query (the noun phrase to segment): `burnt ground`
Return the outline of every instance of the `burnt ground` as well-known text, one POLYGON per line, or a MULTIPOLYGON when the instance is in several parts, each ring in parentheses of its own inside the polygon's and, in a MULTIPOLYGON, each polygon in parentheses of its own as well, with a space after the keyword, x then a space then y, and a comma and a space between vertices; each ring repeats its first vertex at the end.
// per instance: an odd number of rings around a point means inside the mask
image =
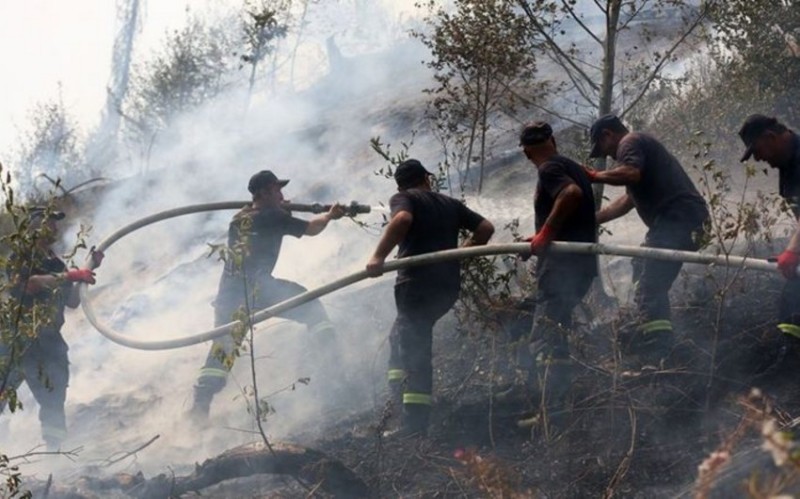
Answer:
MULTIPOLYGON (((794 343, 774 330, 775 305, 782 281, 776 276, 753 272, 733 273, 720 269, 687 266, 673 290, 673 318, 681 346, 679 359, 658 369, 635 370, 631 359, 621 359, 613 346, 614 326, 610 322, 582 320, 571 337, 574 360, 581 366, 570 390, 569 407, 558 435, 545 436, 538 428, 520 428, 516 421, 531 415, 535 405, 530 395, 520 391, 499 399, 496 393, 516 377, 509 359, 509 328, 517 312, 488 307, 483 312, 498 328, 473 321, 466 328, 451 314, 438 323, 435 340, 435 380, 436 404, 429 439, 387 439, 380 436, 390 417, 378 394, 372 411, 344 416, 333 411, 326 420, 336 422, 325 428, 324 435, 298 433, 293 441, 347 467, 365 486, 363 494, 344 493, 285 476, 256 475, 215 484, 181 497, 294 497, 335 495, 341 497, 613 497, 628 498, 693 497, 698 466, 709 453, 727 442, 734 451, 735 464, 720 473, 712 497, 741 496, 744 482, 757 470, 768 470, 770 456, 758 450, 758 430, 736 431, 745 411, 740 401, 756 386, 772 399, 780 420, 787 423, 800 409, 800 398, 793 373, 799 359, 794 343)), ((85 481, 81 489, 73 484, 50 488, 49 497, 168 497, 137 492, 92 493, 85 481)), ((597 318, 613 317, 614 309, 592 297, 581 316, 597 318)), ((371 304, 351 311, 353 321, 372 321, 371 304)), ((385 332, 389 324, 372 324, 385 332)), ((43 484, 28 484, 41 493, 43 484)))

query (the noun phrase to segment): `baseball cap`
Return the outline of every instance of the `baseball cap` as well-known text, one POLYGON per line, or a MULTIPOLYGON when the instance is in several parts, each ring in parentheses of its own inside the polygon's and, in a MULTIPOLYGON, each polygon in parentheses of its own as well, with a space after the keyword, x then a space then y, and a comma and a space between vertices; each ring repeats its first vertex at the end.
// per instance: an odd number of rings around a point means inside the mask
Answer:
POLYGON ((553 131, 550 125, 543 121, 537 121, 525 125, 520 134, 519 146, 532 146, 542 144, 552 137, 553 131))
POLYGON ((48 219, 53 220, 61 220, 65 218, 66 214, 62 211, 53 210, 51 209, 48 213, 48 208, 43 206, 34 206, 28 210, 28 215, 31 221, 42 219, 46 215, 48 215, 48 219))
POLYGON ((395 170, 394 177, 398 187, 402 189, 414 186, 421 182, 427 175, 434 175, 424 167, 421 162, 415 159, 407 159, 399 164, 395 170))
POLYGON ((747 160, 752 156, 754 143, 764 132, 780 124, 777 119, 773 117, 769 117, 761 114, 752 114, 746 118, 739 132, 739 136, 747 148, 739 161, 743 162, 747 160))
POLYGON ((618 116, 614 114, 608 114, 599 118, 591 125, 590 132, 590 138, 592 146, 590 157, 595 158, 599 157, 603 154, 599 150, 599 146, 598 141, 603 131, 607 129, 610 129, 614 131, 627 131, 627 129, 618 116))
POLYGON ((271 170, 262 170, 252 176, 249 181, 248 186, 248 191, 253 194, 266 187, 273 184, 278 184, 282 187, 289 183, 289 180, 283 179, 279 179, 271 170))

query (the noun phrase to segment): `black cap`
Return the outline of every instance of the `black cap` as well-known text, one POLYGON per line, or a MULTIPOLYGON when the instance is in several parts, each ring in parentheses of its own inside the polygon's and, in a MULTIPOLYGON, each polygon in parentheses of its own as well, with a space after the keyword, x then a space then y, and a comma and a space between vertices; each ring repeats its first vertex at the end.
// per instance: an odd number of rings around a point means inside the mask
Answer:
POLYGON ((590 154, 590 158, 596 158, 601 156, 602 154, 599 150, 598 140, 604 130, 609 129, 613 131, 627 131, 627 129, 618 116, 614 114, 608 114, 599 118, 591 125, 590 132, 590 138, 592 146, 590 154))
POLYGON ((534 146, 544 143, 553 136, 553 131, 550 125, 543 121, 537 121, 525 125, 520 134, 519 146, 534 146))
POLYGON ((759 114, 754 114, 747 117, 739 132, 739 136, 746 146, 746 150, 740 160, 742 163, 752 157, 754 141, 758 138, 766 131, 779 125, 778 119, 759 114))
POLYGON ((415 159, 407 159, 399 164, 395 170, 394 177, 399 188, 403 189, 415 186, 422 182, 427 175, 434 175, 424 167, 421 162, 415 159))
POLYGON ((31 221, 42 219, 47 214, 49 220, 61 220, 65 218, 66 214, 62 211, 50 210, 46 207, 40 206, 36 206, 28 209, 28 215, 31 221))
POLYGON ((270 185, 278 184, 282 187, 289 183, 289 180, 278 179, 278 178, 271 170, 262 170, 252 176, 249 181, 248 186, 248 191, 252 194, 254 194, 260 190, 270 185))

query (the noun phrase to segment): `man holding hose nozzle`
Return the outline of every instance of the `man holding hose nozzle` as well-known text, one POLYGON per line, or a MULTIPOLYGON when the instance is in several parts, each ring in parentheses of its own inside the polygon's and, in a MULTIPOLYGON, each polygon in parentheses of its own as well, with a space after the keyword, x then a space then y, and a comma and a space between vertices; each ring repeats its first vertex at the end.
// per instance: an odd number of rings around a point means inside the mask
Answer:
POLYGON ((598 273, 596 256, 549 253, 548 248, 552 241, 596 242, 594 198, 590 183, 581 165, 559 154, 550 124, 541 121, 526 125, 520 135, 520 144, 527 159, 536 166, 538 178, 534 200, 536 233, 525 240, 531 242, 531 253, 538 257, 536 267, 537 287, 536 304, 530 336, 520 342, 517 360, 528 376, 527 388, 537 390, 539 409, 537 416, 519 422, 520 426, 539 425, 545 436, 550 439, 563 417, 565 402, 572 378, 572 364, 570 358, 568 335, 572 325, 573 310, 581 302, 598 273))
MULTIPOLYGON (((395 288, 396 318, 390 333, 390 354, 388 375, 394 408, 402 397, 403 414, 401 427, 391 434, 395 436, 423 436, 427 434, 432 403, 432 329, 436 322, 454 305, 460 290, 460 262, 450 261, 403 269, 398 272, 395 288)), ((472 237, 463 243, 463 247, 486 244, 494 232, 494 227, 490 222, 458 201, 442 194, 432 191, 432 175, 418 160, 408 159, 397 166, 394 176, 399 191, 390 200, 391 219, 366 267, 367 272, 372 276, 381 275, 385 260, 395 247, 399 245, 398 258, 457 248, 460 229, 472 231, 472 237)))
MULTIPOLYGON (((601 224, 623 216, 635 208, 648 229, 643 246, 649 247, 693 251, 699 249, 699 240, 709 216, 706 203, 678 161, 659 141, 647 134, 629 131, 616 115, 606 115, 595 121, 590 130, 592 146, 590 157, 595 158, 608 156, 617 161, 617 166, 606 171, 586 170, 592 182, 625 187, 626 193, 611 202, 597 213, 597 223, 601 224)), ((624 353, 638 354, 643 364, 658 366, 662 360, 668 358, 675 345, 668 293, 682 266, 682 262, 676 262, 637 258, 632 261, 635 291, 634 298, 637 316, 630 327, 623 328, 621 332, 624 353)))
POLYGON ((755 113, 746 119, 738 133, 747 148, 741 159, 742 163, 752 157, 757 161, 763 161, 779 171, 779 195, 785 199, 797 221, 797 225, 785 249, 777 258, 778 268, 787 281, 780 296, 778 326, 780 331, 796 338, 800 338, 800 278, 797 274, 797 268, 800 263, 800 137, 775 118, 755 113))
MULTIPOLYGON (((272 171, 263 170, 250 177, 248 188, 253 201, 235 215, 229 225, 228 238, 228 255, 221 278, 217 297, 214 303, 216 327, 232 322, 243 312, 250 314, 305 292, 306 288, 294 282, 273 277, 272 273, 279 255, 283 237, 287 235, 295 237, 314 236, 322 232, 331 220, 337 220, 345 216, 345 208, 338 203, 331 206, 328 212, 314 217, 308 221, 296 218, 282 206, 284 202, 282 189, 290 180, 280 180, 272 171)), ((213 397, 223 388, 245 334, 240 331, 214 340, 194 389, 194 399, 190 415, 201 422, 207 419, 213 397)), ((305 324, 318 343, 316 348, 333 355, 336 331, 320 301, 314 300, 286 312, 280 316, 305 324)))

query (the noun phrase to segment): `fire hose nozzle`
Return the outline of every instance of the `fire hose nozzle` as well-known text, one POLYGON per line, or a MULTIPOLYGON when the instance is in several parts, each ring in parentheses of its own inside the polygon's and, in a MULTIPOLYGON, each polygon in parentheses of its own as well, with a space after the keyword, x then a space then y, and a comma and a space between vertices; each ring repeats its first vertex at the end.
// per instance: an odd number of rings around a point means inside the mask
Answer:
MULTIPOLYGON (((288 203, 283 206, 292 211, 311 212, 309 213, 320 214, 329 211, 333 205, 331 204, 323 204, 319 203, 307 204, 288 203)), ((360 204, 353 200, 349 205, 345 205, 346 216, 350 217, 354 217, 360 214, 370 213, 372 209, 370 205, 366 205, 360 204)))

